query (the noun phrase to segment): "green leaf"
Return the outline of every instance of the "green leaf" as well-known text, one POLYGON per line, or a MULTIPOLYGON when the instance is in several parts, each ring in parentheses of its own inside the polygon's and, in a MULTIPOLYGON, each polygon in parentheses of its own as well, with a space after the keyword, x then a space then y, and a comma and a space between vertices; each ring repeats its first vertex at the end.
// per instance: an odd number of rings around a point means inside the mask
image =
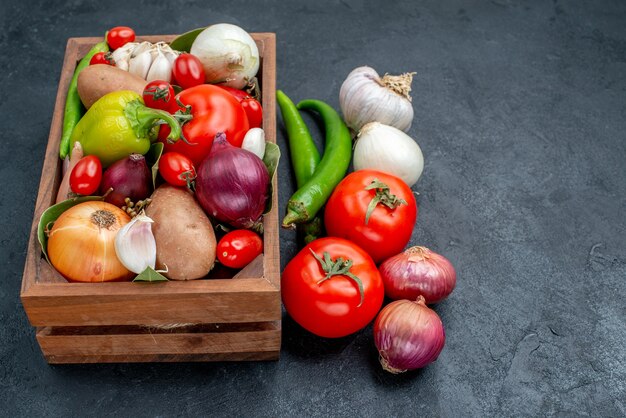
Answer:
POLYGON ((204 28, 199 28, 192 30, 180 35, 176 38, 170 43, 170 47, 175 50, 183 52, 190 52, 191 47, 193 43, 197 37, 206 27, 202 27, 204 28))
POLYGON ((157 142, 152 144, 146 156, 146 161, 152 164, 151 169, 152 174, 153 188, 156 188, 156 181, 158 174, 158 164, 164 148, 164 144, 160 142, 157 142))
POLYGON ((133 282, 155 282, 170 281, 166 277, 162 275, 150 267, 147 267, 142 273, 136 276, 133 282))
POLYGON ((278 145, 274 143, 270 142, 266 142, 265 152, 263 157, 263 161, 267 168, 269 173, 270 180, 269 191, 270 189, 269 198, 265 210, 263 214, 270 212, 272 208, 272 201, 274 190, 273 191, 272 181, 275 175, 279 162, 281 154, 280 153, 280 149, 278 145))
POLYGON ((44 211, 39 221, 38 228, 38 240, 41 246, 43 254, 48 262, 50 263, 47 253, 47 244, 48 238, 46 232, 47 228, 49 230, 60 215, 68 209, 80 203, 90 201, 103 200, 103 197, 99 196, 83 196, 79 197, 68 199, 50 207, 44 211))

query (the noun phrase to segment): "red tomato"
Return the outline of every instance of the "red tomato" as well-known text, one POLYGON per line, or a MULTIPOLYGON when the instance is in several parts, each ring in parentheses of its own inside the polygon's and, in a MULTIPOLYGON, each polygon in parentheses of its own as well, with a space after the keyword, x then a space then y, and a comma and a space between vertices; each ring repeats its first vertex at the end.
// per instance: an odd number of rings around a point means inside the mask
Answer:
POLYGON ((178 85, 185 89, 205 83, 205 73, 204 68, 200 60, 194 55, 188 53, 184 53, 179 55, 174 62, 172 70, 172 74, 178 85))
POLYGON ((258 127, 262 127, 263 118, 263 114, 262 107, 258 100, 257 100, 251 96, 245 91, 226 86, 217 85, 227 91, 235 97, 236 97, 244 109, 248 118, 250 128, 258 127))
POLYGON ((110 53, 106 52, 98 52, 91 58, 89 66, 90 65, 101 64, 114 65, 114 62, 110 53))
POLYGON ((70 174, 70 187, 73 192, 82 195, 91 195, 98 190, 102 177, 102 166, 100 160, 95 155, 90 155, 82 158, 73 169, 70 174))
POLYGON ((148 83, 144 89, 143 94, 143 98, 145 105, 151 108, 169 111, 171 110, 176 111, 178 107, 176 103, 174 90, 169 82, 162 80, 155 80, 148 83))
POLYGON ((168 143, 166 138, 170 131, 168 126, 162 124, 159 134, 159 140, 165 144, 165 152, 176 151, 191 159, 194 165, 198 166, 209 152, 216 134, 224 131, 229 142, 236 147, 240 147, 244 137, 249 128, 248 121, 244 110, 234 97, 222 89, 210 84, 203 84, 182 91, 175 97, 185 106, 189 105, 192 118, 182 126, 183 135, 190 144, 186 143, 181 139, 172 144, 168 143))
POLYGON ((106 40, 110 48, 110 49, 114 50, 121 47, 127 43, 135 41, 135 33, 133 29, 129 27, 123 26, 118 26, 109 30, 106 35, 106 40))
POLYGON ((399 178, 389 174, 372 170, 360 170, 350 174, 339 183, 328 200, 324 214, 325 225, 328 235, 345 238, 357 244, 362 248, 378 263, 389 257, 400 253, 409 242, 417 216, 417 208, 414 196, 410 188, 399 178), (366 224, 366 217, 370 203, 380 193, 383 200, 376 205, 366 224), (385 200, 389 201, 394 195, 398 199, 402 199, 407 203, 400 203, 393 209, 383 204, 385 200), (389 187, 386 192, 381 188, 367 190, 374 180, 380 181, 383 185, 389 187))
POLYGON ((246 266, 260 254, 263 252, 263 243, 261 238, 255 233, 249 230, 240 229, 232 231, 226 234, 219 242, 217 246, 217 255, 219 262, 228 267, 240 269, 246 266))
POLYGON ((166 182, 174 186, 186 186, 188 181, 195 179, 196 175, 195 167, 193 165, 190 159, 179 153, 175 152, 168 152, 163 154, 159 160, 158 169, 161 175, 166 182))
POLYGON ((315 240, 303 248, 287 265, 282 275, 281 284, 281 291, 283 303, 290 316, 305 329, 319 336, 330 338, 342 337, 353 333, 363 328, 374 319, 382 305, 384 297, 384 285, 374 262, 366 252, 355 244, 342 238, 327 237, 315 240), (357 281, 344 274, 338 274, 328 278, 326 273, 332 266, 324 268, 316 256, 342 265, 336 267, 358 278, 362 284, 363 292, 361 296, 357 281), (348 270, 348 260, 352 263, 348 270))

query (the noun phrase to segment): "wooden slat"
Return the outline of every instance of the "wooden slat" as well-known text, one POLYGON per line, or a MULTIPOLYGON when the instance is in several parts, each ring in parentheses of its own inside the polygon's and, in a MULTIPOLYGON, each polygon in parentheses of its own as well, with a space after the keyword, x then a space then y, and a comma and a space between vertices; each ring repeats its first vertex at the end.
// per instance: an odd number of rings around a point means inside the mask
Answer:
POLYGON ((46 359, 52 363, 119 362, 164 361, 258 360, 266 360, 277 359, 280 351, 280 328, 259 331, 176 333, 159 331, 116 334, 112 331, 105 334, 54 334, 54 328, 45 327, 39 330, 37 338, 46 359))

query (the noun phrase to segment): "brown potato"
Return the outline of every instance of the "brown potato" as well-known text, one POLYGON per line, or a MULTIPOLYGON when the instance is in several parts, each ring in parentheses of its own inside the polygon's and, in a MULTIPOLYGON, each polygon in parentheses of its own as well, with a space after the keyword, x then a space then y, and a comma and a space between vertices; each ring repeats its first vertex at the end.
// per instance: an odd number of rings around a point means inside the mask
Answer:
POLYGON ((156 262, 157 269, 169 271, 163 274, 171 280, 189 280, 201 278, 207 275, 214 265, 216 256, 216 240, 213 228, 210 221, 192 195, 185 188, 179 188, 164 184, 158 188, 151 196, 152 201, 146 210, 146 214, 154 221, 152 229, 156 242, 157 251, 156 262))
POLYGON ((87 109, 91 107, 99 98, 111 92, 123 90, 130 90, 136 92, 141 95, 147 83, 143 78, 113 66, 105 64, 95 64, 85 68, 79 73, 77 81, 77 91, 82 102, 87 109))

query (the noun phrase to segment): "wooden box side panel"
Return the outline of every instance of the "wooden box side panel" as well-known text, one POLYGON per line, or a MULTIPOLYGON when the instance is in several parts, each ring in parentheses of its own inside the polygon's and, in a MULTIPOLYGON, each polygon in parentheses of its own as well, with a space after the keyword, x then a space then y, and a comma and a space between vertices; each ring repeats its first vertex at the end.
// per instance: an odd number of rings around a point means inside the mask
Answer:
MULTIPOLYGON (((37 226, 40 216, 54 201, 60 180, 61 162, 58 157, 58 152, 66 94, 76 63, 101 38, 72 38, 68 41, 55 104, 55 109, 45 157, 26 259, 21 293, 23 305, 32 324, 36 326, 63 325, 165 324, 185 321, 192 323, 216 322, 268 321, 280 319, 278 214, 277 209, 277 192, 273 197, 273 209, 265 218, 264 254, 255 265, 237 275, 238 279, 202 280, 191 282, 170 282, 148 287, 130 283, 79 284, 67 283, 42 257, 37 237, 37 226), (136 312, 142 312, 143 319, 136 319, 136 312), (88 305, 94 307, 85 314, 88 305)), ((276 142, 275 111, 275 35, 263 33, 252 34, 262 55, 260 78, 263 93, 264 125, 267 141, 276 142)), ((171 41, 175 35, 141 36, 142 40, 156 41, 160 40, 171 41)), ((277 182, 275 177, 273 185, 276 191, 277 182)))
POLYGON ((44 355, 50 363, 91 363, 114 362, 188 361, 259 360, 278 360, 280 349, 280 323, 269 322, 252 325, 223 324, 224 330, 219 324, 203 327, 182 327, 169 330, 165 329, 134 327, 81 327, 77 329, 47 327, 38 329, 37 338, 44 355))

